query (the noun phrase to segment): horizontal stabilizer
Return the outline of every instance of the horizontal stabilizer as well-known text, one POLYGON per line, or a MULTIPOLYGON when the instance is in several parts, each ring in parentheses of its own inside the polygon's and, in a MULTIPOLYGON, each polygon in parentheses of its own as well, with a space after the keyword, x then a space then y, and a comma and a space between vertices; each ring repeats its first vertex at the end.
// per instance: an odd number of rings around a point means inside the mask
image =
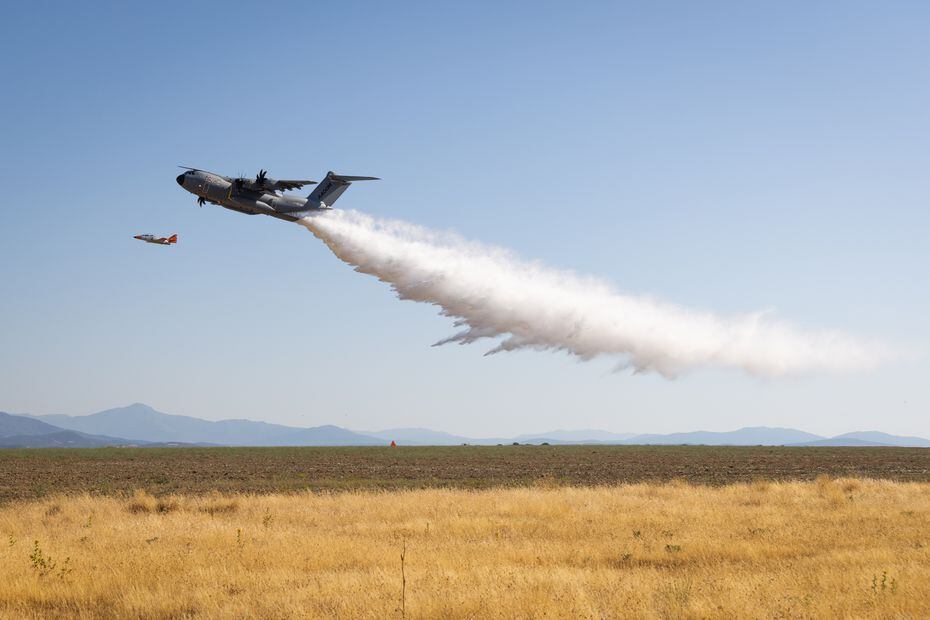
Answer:
POLYGON ((377 177, 365 176, 356 176, 338 175, 330 173, 333 179, 338 181, 349 182, 355 181, 374 180, 381 180, 377 177))
POLYGON ((338 175, 330 171, 319 185, 314 190, 309 196, 306 206, 313 209, 323 209, 330 208, 353 181, 380 180, 376 177, 358 176, 338 175))

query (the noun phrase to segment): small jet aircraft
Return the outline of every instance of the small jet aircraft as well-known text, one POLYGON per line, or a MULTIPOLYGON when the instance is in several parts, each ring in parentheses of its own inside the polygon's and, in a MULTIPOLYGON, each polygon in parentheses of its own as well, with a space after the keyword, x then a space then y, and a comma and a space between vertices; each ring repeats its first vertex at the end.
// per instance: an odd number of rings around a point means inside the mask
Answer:
POLYGON ((277 180, 268 177, 266 170, 260 170, 254 179, 239 177, 233 178, 194 168, 179 166, 187 171, 176 177, 177 183, 186 190, 198 196, 197 202, 201 207, 207 202, 249 215, 262 214, 288 221, 297 221, 312 212, 331 208, 333 204, 354 181, 379 180, 375 177, 338 175, 331 171, 307 198, 278 193, 317 183, 311 180, 277 180))
POLYGON ((165 245, 177 244, 178 235, 174 234, 169 237, 156 237, 150 234, 144 234, 132 237, 135 239, 143 241, 147 243, 165 245))

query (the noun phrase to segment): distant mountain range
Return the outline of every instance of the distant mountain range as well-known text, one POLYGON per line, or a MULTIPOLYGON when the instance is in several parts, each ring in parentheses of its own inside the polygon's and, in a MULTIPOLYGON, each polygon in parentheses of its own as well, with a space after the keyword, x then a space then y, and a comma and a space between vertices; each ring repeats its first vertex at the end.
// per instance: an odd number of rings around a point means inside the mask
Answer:
POLYGON ((119 444, 123 445, 139 443, 116 438, 78 432, 61 428, 30 417, 13 415, 0 412, 0 447, 98 447, 119 444))
POLYGON ((264 446, 353 446, 386 445, 393 441, 406 445, 488 445, 518 443, 544 444, 687 445, 847 446, 891 446, 930 447, 930 440, 918 437, 897 436, 875 431, 853 432, 829 438, 790 428, 750 427, 728 432, 701 431, 666 434, 623 434, 594 429, 578 430, 554 430, 546 433, 526 434, 511 438, 471 438, 423 428, 399 428, 376 431, 354 431, 331 425, 303 428, 245 420, 210 421, 187 416, 165 414, 141 403, 84 416, 50 415, 14 415, 0 412, 0 447, 67 447, 187 445, 264 446))
POLYGON ((695 444, 706 445, 791 445, 827 439, 821 436, 789 428, 747 427, 738 430, 726 432, 716 432, 700 431, 659 435, 655 434, 638 435, 630 440, 638 444, 661 445, 695 444))
POLYGON ((335 426, 323 426, 311 428, 300 428, 247 420, 208 421, 193 417, 161 413, 144 404, 137 403, 126 407, 107 410, 86 416, 49 415, 31 416, 35 419, 65 429, 87 433, 129 438, 149 442, 173 442, 235 446, 314 446, 337 445, 383 445, 385 440, 357 433, 335 426))

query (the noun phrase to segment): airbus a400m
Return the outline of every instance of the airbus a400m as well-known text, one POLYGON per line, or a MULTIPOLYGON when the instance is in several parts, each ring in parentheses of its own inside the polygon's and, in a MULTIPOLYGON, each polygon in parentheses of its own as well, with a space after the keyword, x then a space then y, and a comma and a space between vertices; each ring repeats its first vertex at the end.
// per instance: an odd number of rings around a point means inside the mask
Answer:
POLYGON ((199 169, 179 166, 187 171, 175 178, 180 186, 198 197, 197 203, 201 206, 208 202, 232 210, 251 215, 262 214, 288 221, 296 221, 316 211, 332 208, 333 204, 354 181, 379 180, 375 177, 340 175, 330 171, 307 197, 282 194, 287 191, 318 183, 311 180, 279 180, 268 177, 266 170, 260 170, 255 178, 229 177, 199 169))

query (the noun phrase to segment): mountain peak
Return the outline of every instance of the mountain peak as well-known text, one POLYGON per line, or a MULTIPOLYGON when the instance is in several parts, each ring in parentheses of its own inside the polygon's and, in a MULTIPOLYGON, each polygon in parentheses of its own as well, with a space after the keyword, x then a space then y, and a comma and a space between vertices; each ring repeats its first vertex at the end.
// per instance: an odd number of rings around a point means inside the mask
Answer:
POLYGON ((156 409, 144 403, 136 402, 123 407, 119 407, 108 410, 109 411, 131 412, 160 413, 156 409))

